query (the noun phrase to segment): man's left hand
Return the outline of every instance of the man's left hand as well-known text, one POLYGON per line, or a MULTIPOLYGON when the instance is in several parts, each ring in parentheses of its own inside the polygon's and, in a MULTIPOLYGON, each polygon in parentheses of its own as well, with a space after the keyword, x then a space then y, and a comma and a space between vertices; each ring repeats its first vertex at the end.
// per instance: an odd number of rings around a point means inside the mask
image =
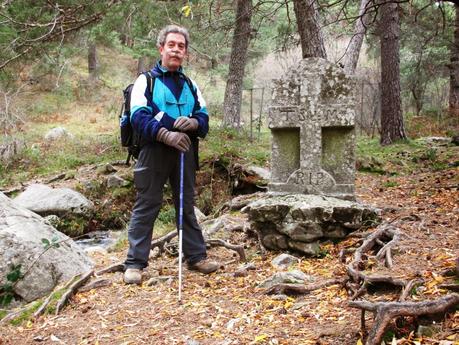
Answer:
POLYGON ((188 117, 182 116, 180 116, 174 123, 174 128, 182 132, 187 132, 196 131, 198 128, 198 122, 196 119, 188 117))

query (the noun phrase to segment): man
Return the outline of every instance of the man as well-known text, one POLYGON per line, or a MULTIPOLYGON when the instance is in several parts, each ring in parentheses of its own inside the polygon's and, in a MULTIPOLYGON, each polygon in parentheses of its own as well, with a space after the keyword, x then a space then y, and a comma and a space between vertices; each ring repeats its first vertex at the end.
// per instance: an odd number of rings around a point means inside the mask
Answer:
POLYGON ((128 232, 129 248, 125 265, 124 281, 129 284, 141 284, 141 270, 147 266, 151 243, 153 226, 162 205, 164 183, 169 180, 172 188, 178 226, 180 170, 180 152, 184 152, 183 227, 183 252, 189 269, 207 274, 216 271, 220 265, 206 258, 206 246, 194 212, 194 189, 197 164, 198 137, 204 138, 208 131, 208 115, 205 102, 196 84, 184 75, 181 65, 187 53, 189 42, 189 33, 185 28, 174 25, 167 25, 159 34, 157 42, 161 59, 150 72, 154 79, 153 95, 147 83, 147 78, 144 74, 140 75, 134 84, 131 96, 131 122, 134 129, 141 137, 142 148, 134 170, 134 181, 137 191, 137 195, 131 218, 128 232))

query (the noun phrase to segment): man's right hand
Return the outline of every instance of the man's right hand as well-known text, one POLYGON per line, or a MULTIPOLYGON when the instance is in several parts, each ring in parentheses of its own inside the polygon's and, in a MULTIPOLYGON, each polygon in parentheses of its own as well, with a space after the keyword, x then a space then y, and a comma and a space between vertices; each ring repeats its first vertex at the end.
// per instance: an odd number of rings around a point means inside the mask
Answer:
POLYGON ((162 142, 167 145, 173 147, 182 152, 185 152, 189 150, 191 143, 190 139, 185 133, 168 131, 166 128, 162 127, 158 132, 157 137, 156 136, 157 141, 162 142))

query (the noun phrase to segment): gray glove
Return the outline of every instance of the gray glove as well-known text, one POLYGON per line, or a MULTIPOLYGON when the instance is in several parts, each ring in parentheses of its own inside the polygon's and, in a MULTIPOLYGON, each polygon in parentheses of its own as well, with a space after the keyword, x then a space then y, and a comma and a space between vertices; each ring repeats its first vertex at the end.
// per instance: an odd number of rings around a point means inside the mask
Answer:
POLYGON ((157 141, 162 142, 167 145, 173 147, 182 152, 185 152, 189 150, 191 144, 191 140, 186 134, 179 132, 172 132, 167 130, 166 128, 162 127, 158 132, 156 139, 157 141))
POLYGON ((174 123, 173 127, 181 132, 185 132, 196 131, 198 128, 198 121, 194 118, 183 116, 181 116, 177 118, 177 119, 174 123))

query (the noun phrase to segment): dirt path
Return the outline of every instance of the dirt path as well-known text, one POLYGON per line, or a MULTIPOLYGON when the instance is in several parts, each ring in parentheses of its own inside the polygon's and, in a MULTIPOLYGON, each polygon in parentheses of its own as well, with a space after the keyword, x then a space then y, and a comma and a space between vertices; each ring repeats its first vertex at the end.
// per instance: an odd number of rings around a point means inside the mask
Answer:
MULTIPOLYGON (((109 286, 76 295, 69 306, 58 316, 47 315, 19 326, 3 326, 0 335, 0 344, 199 344, 204 345, 261 344, 356 344, 360 336, 360 311, 347 307, 348 296, 345 290, 335 285, 297 298, 277 299, 263 294, 258 284, 275 273, 269 262, 276 254, 270 254, 267 260, 262 261, 253 248, 249 249, 249 260, 257 267, 245 277, 234 277, 233 273, 240 264, 233 262, 233 253, 223 248, 210 249, 210 256, 227 263, 223 271, 207 276, 185 271, 184 278, 183 303, 177 304, 177 279, 151 286, 127 286, 122 283, 120 273, 104 275, 113 283, 109 286)), ((402 277, 422 276, 426 282, 413 298, 417 300, 431 299, 446 294, 438 286, 443 280, 439 272, 454 265, 454 259, 459 256, 459 180, 458 167, 437 172, 427 172, 414 175, 388 178, 383 176, 359 174, 357 180, 357 195, 360 200, 382 208, 385 219, 405 219, 400 229, 410 236, 403 240, 394 256, 394 267, 392 274, 402 277)), ((297 266, 306 274, 321 279, 345 275, 344 265, 337 260, 340 249, 355 244, 356 239, 350 239, 335 245, 329 244, 324 247, 330 253, 322 259, 303 259, 297 266)), ((444 322, 441 331, 429 338, 423 337, 419 344, 459 345, 459 310, 444 322)), ((177 264, 174 258, 165 256, 151 263, 147 275, 177 275, 177 264)), ((125 252, 92 255, 99 268, 124 258, 125 252)), ((416 344, 408 339, 409 330, 396 344, 416 344)), ((387 294, 376 294, 371 298, 387 298, 387 294)))

